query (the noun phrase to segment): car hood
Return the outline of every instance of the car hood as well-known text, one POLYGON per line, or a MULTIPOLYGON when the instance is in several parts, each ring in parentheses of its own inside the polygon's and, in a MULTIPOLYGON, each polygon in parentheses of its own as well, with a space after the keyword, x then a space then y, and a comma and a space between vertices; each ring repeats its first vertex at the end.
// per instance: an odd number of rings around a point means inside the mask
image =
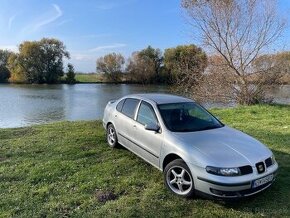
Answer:
MULTIPOLYGON (((267 147, 257 140, 246 134, 242 132, 226 126, 220 128, 208 130, 194 132, 178 133, 174 133, 175 138, 190 150, 190 147, 198 151, 199 155, 203 156, 205 162, 212 164, 213 166, 224 167, 236 167, 246 165, 250 165, 254 166, 256 163, 269 157, 273 154, 267 147)), ((198 159, 200 160, 200 156, 198 159)))

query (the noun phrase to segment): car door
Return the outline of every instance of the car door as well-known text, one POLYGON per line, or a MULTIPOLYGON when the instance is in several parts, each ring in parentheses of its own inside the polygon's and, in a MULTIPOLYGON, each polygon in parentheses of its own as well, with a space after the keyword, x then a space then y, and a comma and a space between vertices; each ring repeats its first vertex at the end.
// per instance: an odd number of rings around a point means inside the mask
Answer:
POLYGON ((141 157, 149 162, 153 165, 159 168, 159 158, 161 149, 163 142, 163 135, 161 130, 157 131, 147 130, 145 128, 146 125, 154 124, 159 126, 158 120, 152 105, 145 101, 141 101, 133 127, 133 139, 136 145, 134 149, 136 153, 138 153, 141 157))
POLYGON ((121 101, 120 101, 116 108, 115 115, 114 113, 115 121, 115 125, 119 142, 124 146, 130 149, 135 146, 132 143, 133 128, 132 128, 134 120, 136 113, 137 106, 138 106, 140 101, 139 99, 131 98, 127 98, 121 101))

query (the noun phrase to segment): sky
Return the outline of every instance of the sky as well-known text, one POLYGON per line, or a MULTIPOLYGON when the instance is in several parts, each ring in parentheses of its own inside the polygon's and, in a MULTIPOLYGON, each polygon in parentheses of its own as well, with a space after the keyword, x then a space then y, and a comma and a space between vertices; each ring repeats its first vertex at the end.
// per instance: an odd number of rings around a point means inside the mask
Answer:
MULTIPOLYGON (((55 38, 63 41, 71 55, 69 62, 75 66, 76 71, 85 72, 95 72, 97 58, 111 52, 121 52, 125 57, 129 57, 132 52, 140 50, 150 45, 156 48, 163 49, 180 45, 194 43, 190 29, 186 22, 182 11, 180 7, 180 0, 53 0, 0 0, 0 49, 8 49, 13 51, 17 51, 17 46, 22 42, 26 40, 39 40, 44 37, 55 38)), ((279 8, 287 17, 290 13, 290 0, 279 0, 279 8)), ((290 31, 286 31, 282 41, 283 45, 290 49, 290 31)))

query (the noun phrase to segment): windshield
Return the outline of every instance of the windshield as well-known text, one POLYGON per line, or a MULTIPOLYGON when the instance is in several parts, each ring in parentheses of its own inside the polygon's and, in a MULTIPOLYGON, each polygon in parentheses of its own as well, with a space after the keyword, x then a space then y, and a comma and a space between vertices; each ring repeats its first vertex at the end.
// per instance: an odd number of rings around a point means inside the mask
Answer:
POLYGON ((183 103, 178 103, 162 104, 158 105, 159 110, 163 120, 166 126, 170 131, 177 132, 189 132, 205 130, 223 127, 224 125, 202 107, 195 103, 191 102, 187 102, 183 103))

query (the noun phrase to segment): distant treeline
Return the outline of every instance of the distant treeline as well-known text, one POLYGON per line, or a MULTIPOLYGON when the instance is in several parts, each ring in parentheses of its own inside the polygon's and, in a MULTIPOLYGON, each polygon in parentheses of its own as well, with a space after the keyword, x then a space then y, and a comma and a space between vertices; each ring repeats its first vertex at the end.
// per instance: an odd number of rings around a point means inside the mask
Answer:
MULTIPOLYGON (((96 64, 96 72, 101 74, 104 82, 110 82, 115 83, 124 82, 148 84, 156 83, 171 84, 178 78, 193 71, 203 71, 207 64, 207 57, 204 51, 200 48, 193 45, 184 45, 166 49, 163 54, 159 48, 155 49, 150 46, 140 51, 133 52, 131 56, 126 60, 122 54, 116 53, 111 53, 97 59, 96 64)), ((64 59, 70 57, 69 53, 66 49, 64 43, 56 39, 43 38, 39 41, 25 41, 20 44, 18 53, 5 50, 0 50, 0 82, 23 83, 35 83, 39 84, 44 83, 50 84, 63 82, 72 83, 76 82, 73 65, 69 64, 67 68, 67 73, 64 72, 64 59)))
POLYGON ((132 53, 131 58, 130 56, 126 62, 123 55, 119 53, 111 53, 97 59, 97 63, 96 72, 103 73, 108 82, 127 82, 147 84, 157 83, 172 84, 178 79, 191 72, 203 72, 203 71, 207 65, 207 57, 204 51, 200 48, 194 45, 183 45, 172 48, 165 49, 164 54, 159 48, 155 49, 150 46, 140 51, 136 51, 132 53))
MULTIPOLYGON (((193 86, 201 87, 201 80, 212 87, 216 84, 223 83, 229 80, 229 84, 235 84, 237 79, 229 75, 232 69, 228 67, 222 56, 216 55, 207 56, 205 52, 200 48, 192 44, 188 45, 182 45, 172 48, 166 48, 163 53, 160 49, 149 46, 142 50, 133 52, 131 56, 127 59, 120 53, 110 53, 96 60, 96 78, 92 78, 84 75, 75 75, 73 64, 68 64, 66 73, 64 69, 64 59, 70 57, 69 53, 66 49, 64 43, 56 39, 43 38, 39 41, 25 41, 20 44, 18 53, 5 50, 0 50, 0 82, 23 83, 48 83, 46 84, 84 82, 89 79, 89 82, 130 83, 153 84, 166 84, 173 85, 182 92, 191 90, 193 86), (219 79, 219 83, 215 81, 219 79)), ((285 72, 282 82, 285 83, 289 82, 290 60, 290 52, 282 52, 282 53, 263 55, 256 58, 252 65, 253 70, 257 72, 264 72, 267 67, 268 75, 279 72, 285 72)), ((258 74, 248 74, 247 81, 253 83, 258 82, 258 74)), ((281 83, 281 81, 274 81, 272 76, 270 81, 265 79, 264 83, 281 83)), ((198 91, 205 92, 200 87, 198 91)), ((276 76, 278 80, 280 77, 276 76)))
POLYGON ((64 74, 64 68, 63 64, 64 58, 69 58, 69 54, 64 45, 60 40, 44 38, 39 41, 25 41, 19 45, 19 52, 15 53, 10 51, 4 50, 0 50, 0 82, 25 83, 39 83, 37 84, 46 83, 50 84, 57 83, 63 81, 69 83, 75 83, 74 75, 75 77, 74 68, 72 64, 68 64, 67 69, 67 73, 65 78, 63 78, 64 74))

